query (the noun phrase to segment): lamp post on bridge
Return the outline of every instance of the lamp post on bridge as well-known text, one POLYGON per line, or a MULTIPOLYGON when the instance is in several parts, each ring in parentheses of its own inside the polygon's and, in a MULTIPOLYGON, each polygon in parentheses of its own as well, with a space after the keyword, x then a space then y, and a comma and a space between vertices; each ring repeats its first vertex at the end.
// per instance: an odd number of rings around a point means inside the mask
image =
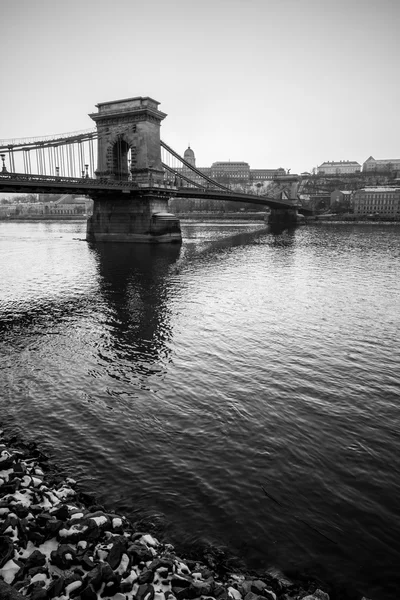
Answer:
POLYGON ((5 154, 1 154, 0 156, 3 164, 2 167, 2 173, 6 173, 8 172, 6 167, 5 164, 5 154))

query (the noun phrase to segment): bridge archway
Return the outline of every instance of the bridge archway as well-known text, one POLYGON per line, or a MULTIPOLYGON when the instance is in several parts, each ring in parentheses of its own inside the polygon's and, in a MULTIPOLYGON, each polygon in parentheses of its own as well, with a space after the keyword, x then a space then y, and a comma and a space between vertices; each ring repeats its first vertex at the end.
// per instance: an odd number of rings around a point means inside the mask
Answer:
POLYGON ((131 173, 132 155, 131 146, 122 137, 118 137, 112 146, 112 172, 114 177, 118 180, 124 181, 131 179, 131 173))

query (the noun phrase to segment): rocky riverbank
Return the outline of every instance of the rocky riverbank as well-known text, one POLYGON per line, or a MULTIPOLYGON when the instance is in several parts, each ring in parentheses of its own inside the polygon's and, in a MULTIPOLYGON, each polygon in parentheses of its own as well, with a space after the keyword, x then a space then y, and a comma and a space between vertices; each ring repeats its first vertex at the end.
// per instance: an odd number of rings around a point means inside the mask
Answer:
POLYGON ((15 438, 6 441, 0 431, 0 600, 69 600, 194 600, 198 598, 204 600, 340 600, 344 599, 359 600, 361 596, 333 594, 315 582, 291 580, 276 570, 270 570, 262 574, 241 573, 227 567, 227 563, 211 553, 201 560, 189 560, 178 556, 170 544, 161 542, 149 532, 137 530, 125 517, 97 504, 95 499, 79 491, 75 481, 49 468, 47 458, 32 444, 26 444, 15 438))

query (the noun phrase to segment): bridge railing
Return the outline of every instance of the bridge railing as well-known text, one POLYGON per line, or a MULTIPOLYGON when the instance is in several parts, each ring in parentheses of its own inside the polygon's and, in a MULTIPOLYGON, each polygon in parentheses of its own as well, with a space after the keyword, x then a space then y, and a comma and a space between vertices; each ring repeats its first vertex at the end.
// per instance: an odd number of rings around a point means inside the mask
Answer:
POLYGON ((154 183, 150 181, 137 183, 133 181, 125 180, 114 180, 105 178, 77 177, 54 176, 31 174, 0 172, 0 186, 5 187, 7 181, 10 187, 14 184, 37 186, 43 185, 44 187, 53 185, 58 188, 73 186, 81 188, 91 189, 95 188, 102 189, 117 189, 124 190, 155 189, 170 190, 174 193, 179 189, 172 181, 166 181, 159 183, 154 183))
POLYGON ((75 183, 81 186, 86 184, 89 188, 95 186, 102 187, 107 186, 119 188, 139 188, 139 185, 131 181, 124 181, 108 180, 100 178, 99 179, 88 177, 74 177, 56 176, 44 175, 0 172, 0 180, 5 181, 41 183, 47 183, 68 184, 75 183))

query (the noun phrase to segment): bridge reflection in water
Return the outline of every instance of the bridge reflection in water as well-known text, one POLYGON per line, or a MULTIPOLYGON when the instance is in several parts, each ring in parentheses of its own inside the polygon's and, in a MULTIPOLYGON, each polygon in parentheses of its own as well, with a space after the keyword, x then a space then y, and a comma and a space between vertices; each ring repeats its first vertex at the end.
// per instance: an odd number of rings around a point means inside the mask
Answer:
MULTIPOLYGON (((99 290, 101 294, 109 316, 109 342, 114 348, 113 355, 117 355, 123 347, 123 360, 130 362, 129 370, 136 371, 139 377, 151 375, 152 365, 157 373, 160 367, 158 362, 166 360, 169 353, 167 342, 173 337, 170 319, 169 289, 174 271, 174 266, 180 255, 180 246, 174 244, 161 247, 157 245, 113 243, 89 244, 89 249, 95 259, 100 280, 99 290)), ((110 370, 116 370, 114 364, 110 370)))

